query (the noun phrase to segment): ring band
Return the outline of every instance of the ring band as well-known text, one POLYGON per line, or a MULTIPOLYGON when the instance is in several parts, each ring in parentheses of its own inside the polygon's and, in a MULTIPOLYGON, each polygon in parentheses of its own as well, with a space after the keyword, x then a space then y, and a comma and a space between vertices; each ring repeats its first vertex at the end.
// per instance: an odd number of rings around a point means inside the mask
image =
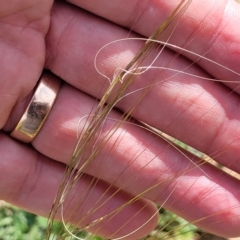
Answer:
POLYGON ((50 73, 45 71, 40 77, 39 82, 33 95, 23 115, 15 128, 11 133, 10 136, 22 142, 28 143, 32 141, 36 136, 40 130, 46 119, 53 105, 59 91, 61 83, 60 79, 56 76, 50 73))

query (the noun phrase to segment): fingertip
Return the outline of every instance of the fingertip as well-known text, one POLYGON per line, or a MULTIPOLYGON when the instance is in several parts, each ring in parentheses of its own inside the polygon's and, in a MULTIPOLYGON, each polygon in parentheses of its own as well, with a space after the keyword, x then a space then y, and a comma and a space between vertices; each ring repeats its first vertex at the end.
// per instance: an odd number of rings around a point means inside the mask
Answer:
POLYGON ((158 223, 158 210, 155 204, 151 202, 144 199, 141 199, 137 201, 130 204, 122 209, 118 212, 95 225, 89 229, 90 231, 97 235, 99 235, 108 239, 130 240, 135 239, 140 239, 145 237, 151 232, 155 229, 158 223))

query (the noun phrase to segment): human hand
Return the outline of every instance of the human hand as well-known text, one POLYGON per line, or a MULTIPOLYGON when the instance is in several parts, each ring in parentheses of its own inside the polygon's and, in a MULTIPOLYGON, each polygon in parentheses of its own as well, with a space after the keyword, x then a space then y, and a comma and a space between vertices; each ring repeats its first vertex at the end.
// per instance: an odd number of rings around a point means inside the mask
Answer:
MULTIPOLYGON (((93 63, 97 51, 104 45, 112 41, 126 37, 129 31, 67 4, 57 2, 53 8, 50 28, 44 45, 44 38, 49 26, 48 17, 52 3, 43 0, 39 5, 16 15, 12 14, 1 21, 6 29, 3 33, 2 48, 4 52, 1 65, 2 79, 1 110, 1 156, 1 198, 30 211, 43 215, 48 215, 62 175, 76 143, 76 135, 78 124, 82 117, 88 115, 97 98, 101 98, 103 84, 107 87, 106 80, 95 71, 93 63), (32 143, 32 147, 13 140, 5 133, 13 129, 23 110, 24 100, 33 88, 44 66, 65 80, 53 109, 40 132, 32 143), (15 27, 16 19, 22 19, 21 28, 15 27), (25 30, 18 37, 16 29, 25 30), (33 9, 37 9, 38 16, 33 9)), ((134 195, 139 194, 153 185, 158 186, 144 194, 145 200, 140 200, 117 216, 118 224, 113 221, 105 223, 100 233, 109 236, 150 200, 146 208, 137 217, 139 221, 134 221, 119 232, 119 236, 129 233, 148 220, 156 211, 150 202, 161 204, 180 215, 191 221, 207 217, 202 221, 197 222, 200 227, 223 236, 239 236, 239 195, 238 191, 239 181, 206 164, 197 167, 177 150, 141 129, 127 124, 123 128, 126 135, 118 147, 119 151, 111 152, 107 159, 101 161, 101 156, 94 160, 86 170, 85 178, 78 183, 81 190, 78 196, 81 202, 81 194, 90 185, 93 175, 103 180, 98 182, 91 193, 90 200, 78 214, 79 219, 112 184, 122 190, 107 203, 102 211, 108 211, 121 205, 134 195), (133 163, 137 153, 142 153, 133 163)), ((152 88, 146 98, 134 111, 133 117, 167 133, 210 155, 216 155, 215 160, 239 173, 238 163, 238 129, 239 119, 237 105, 239 98, 236 85, 227 83, 236 93, 219 83, 178 74, 172 80, 160 82, 152 88)), ((225 5, 215 1, 202 3, 205 9, 196 16, 194 21, 190 18, 199 6, 197 2, 192 3, 174 33, 174 44, 182 46, 193 32, 195 37, 186 47, 192 51, 210 58, 215 61, 237 71, 238 61, 237 30, 234 24, 239 18, 237 11, 238 6, 230 1, 224 13, 225 5), (222 53, 222 45, 228 56, 228 60, 222 53)), ((101 1, 76 1, 75 4, 123 26, 132 27, 134 31, 147 37, 155 30, 161 21, 173 10, 177 3, 151 3, 147 6, 139 5, 137 10, 134 6, 135 2, 128 3, 128 9, 121 0, 116 8, 101 1), (124 14, 120 11, 124 7, 124 14)), ((124 68, 141 46, 140 42, 127 42, 116 45, 117 49, 107 48, 104 56, 99 59, 102 72, 110 76, 120 66, 124 68), (121 53, 121 57, 116 59, 116 53, 121 53)), ((240 76, 221 67, 202 60, 197 62, 204 70, 192 65, 185 71, 204 77, 214 76, 215 78, 238 82, 240 76)), ((138 89, 155 81, 162 81, 163 74, 155 71, 154 78, 150 71, 143 76, 139 76, 130 89, 138 89)), ((124 112, 132 101, 139 98, 140 93, 130 95, 118 103, 118 108, 124 112)), ((170 63, 175 68, 180 70, 192 63, 181 56, 170 63)), ((165 50, 157 62, 159 66, 165 66, 174 55, 172 51, 165 50)), ((138 237, 145 234, 157 223, 155 217, 134 236, 138 237)), ((112 116, 117 119, 120 113, 113 111, 112 116)), ((110 147, 114 144, 114 139, 108 142, 110 147)), ((107 123, 106 129, 111 128, 111 123, 107 123)), ((190 59, 195 60, 190 54, 186 54, 190 59)))

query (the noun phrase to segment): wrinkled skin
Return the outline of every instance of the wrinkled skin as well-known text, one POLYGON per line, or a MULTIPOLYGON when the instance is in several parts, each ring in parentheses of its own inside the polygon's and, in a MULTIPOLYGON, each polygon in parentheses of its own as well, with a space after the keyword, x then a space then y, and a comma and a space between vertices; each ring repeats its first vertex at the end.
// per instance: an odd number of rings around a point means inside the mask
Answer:
MULTIPOLYGON (((90 112, 96 98, 100 98, 103 92, 99 90, 103 84, 107 88, 106 79, 97 73, 93 65, 94 57, 100 48, 111 41, 127 37, 131 28, 133 36, 150 36, 158 26, 177 6, 178 1, 136 1, 116 0, 111 2, 103 0, 75 0, 65 3, 60 1, 38 0, 2 0, 0 12, 0 81, 1 85, 0 94, 0 198, 34 213, 47 216, 56 193, 64 170, 76 142, 76 131, 79 120, 90 112), (47 68, 64 80, 60 93, 48 118, 40 132, 31 144, 23 144, 9 137, 9 131, 13 130, 36 83, 41 74, 43 68, 47 68)), ((146 193, 144 198, 129 206, 127 210, 102 226, 98 233, 109 238, 118 227, 144 206, 136 221, 130 221, 116 236, 125 235, 140 226, 153 215, 156 210, 152 202, 160 204, 171 194, 164 206, 191 221, 213 215, 197 224, 204 229, 226 237, 240 235, 240 202, 239 181, 206 164, 199 168, 194 168, 182 176, 177 174, 193 164, 175 149, 168 146, 160 139, 156 139, 146 131, 130 125, 123 126, 125 134, 120 147, 121 151, 112 151, 106 161, 100 163, 100 159, 96 159, 86 171, 85 176, 78 184, 80 189, 76 194, 81 196, 81 192, 87 189, 93 177, 101 179, 91 192, 91 198, 75 215, 78 221, 82 216, 110 185, 121 189, 103 208, 107 210, 116 208, 151 185, 165 180, 165 183, 146 193), (134 149, 144 153, 133 164, 129 165, 134 155, 134 149), (174 181, 166 183, 166 176, 174 181), (120 175, 118 182, 115 178, 120 175), (127 170, 122 174, 127 165, 127 170)), ((187 71, 200 76, 232 81, 224 84, 178 74, 172 81, 158 83, 149 93, 146 99, 134 110, 133 117, 164 131, 177 138, 208 154, 215 154, 215 160, 240 174, 240 136, 240 100, 238 84, 240 76, 220 66, 202 60, 198 62, 201 68, 191 64, 187 71)), ((172 43, 181 46, 194 34, 194 39, 184 46, 189 50, 205 56, 237 72, 240 65, 240 30, 237 26, 240 20, 240 7, 235 1, 219 0, 192 1, 174 33, 172 43)), ((104 54, 98 59, 101 72, 110 76, 118 66, 125 67, 143 43, 135 41, 129 41, 106 49, 104 54), (116 59, 117 54, 122 55, 116 59)), ((191 60, 197 60, 193 55, 182 53, 186 55, 171 61, 171 66, 180 69, 188 66, 191 60)), ((139 77, 130 90, 138 89, 153 81, 160 81, 160 74, 155 74, 155 80, 149 72, 149 79, 146 74, 143 78, 139 77)), ((156 226, 156 217, 129 238, 134 239, 144 236, 156 226)), ((166 49, 157 61, 159 65, 164 64, 175 55, 173 51, 166 49)), ((124 111, 133 100, 140 96, 133 94, 119 102, 118 108, 124 111)), ((113 109, 112 116, 118 119, 119 113, 113 109)), ((69 210, 74 209, 74 201, 69 210)), ((110 141, 109 146, 114 143, 110 141)))

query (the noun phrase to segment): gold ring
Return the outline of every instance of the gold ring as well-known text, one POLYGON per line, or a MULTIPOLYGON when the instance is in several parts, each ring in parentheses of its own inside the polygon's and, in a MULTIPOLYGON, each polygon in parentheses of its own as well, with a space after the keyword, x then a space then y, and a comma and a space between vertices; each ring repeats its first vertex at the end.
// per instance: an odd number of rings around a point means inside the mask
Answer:
POLYGON ((36 87, 35 91, 23 115, 15 128, 11 133, 10 136, 22 142, 28 143, 32 141, 36 136, 40 130, 44 123, 53 105, 59 91, 61 83, 60 79, 54 75, 48 72, 43 72, 36 87))

